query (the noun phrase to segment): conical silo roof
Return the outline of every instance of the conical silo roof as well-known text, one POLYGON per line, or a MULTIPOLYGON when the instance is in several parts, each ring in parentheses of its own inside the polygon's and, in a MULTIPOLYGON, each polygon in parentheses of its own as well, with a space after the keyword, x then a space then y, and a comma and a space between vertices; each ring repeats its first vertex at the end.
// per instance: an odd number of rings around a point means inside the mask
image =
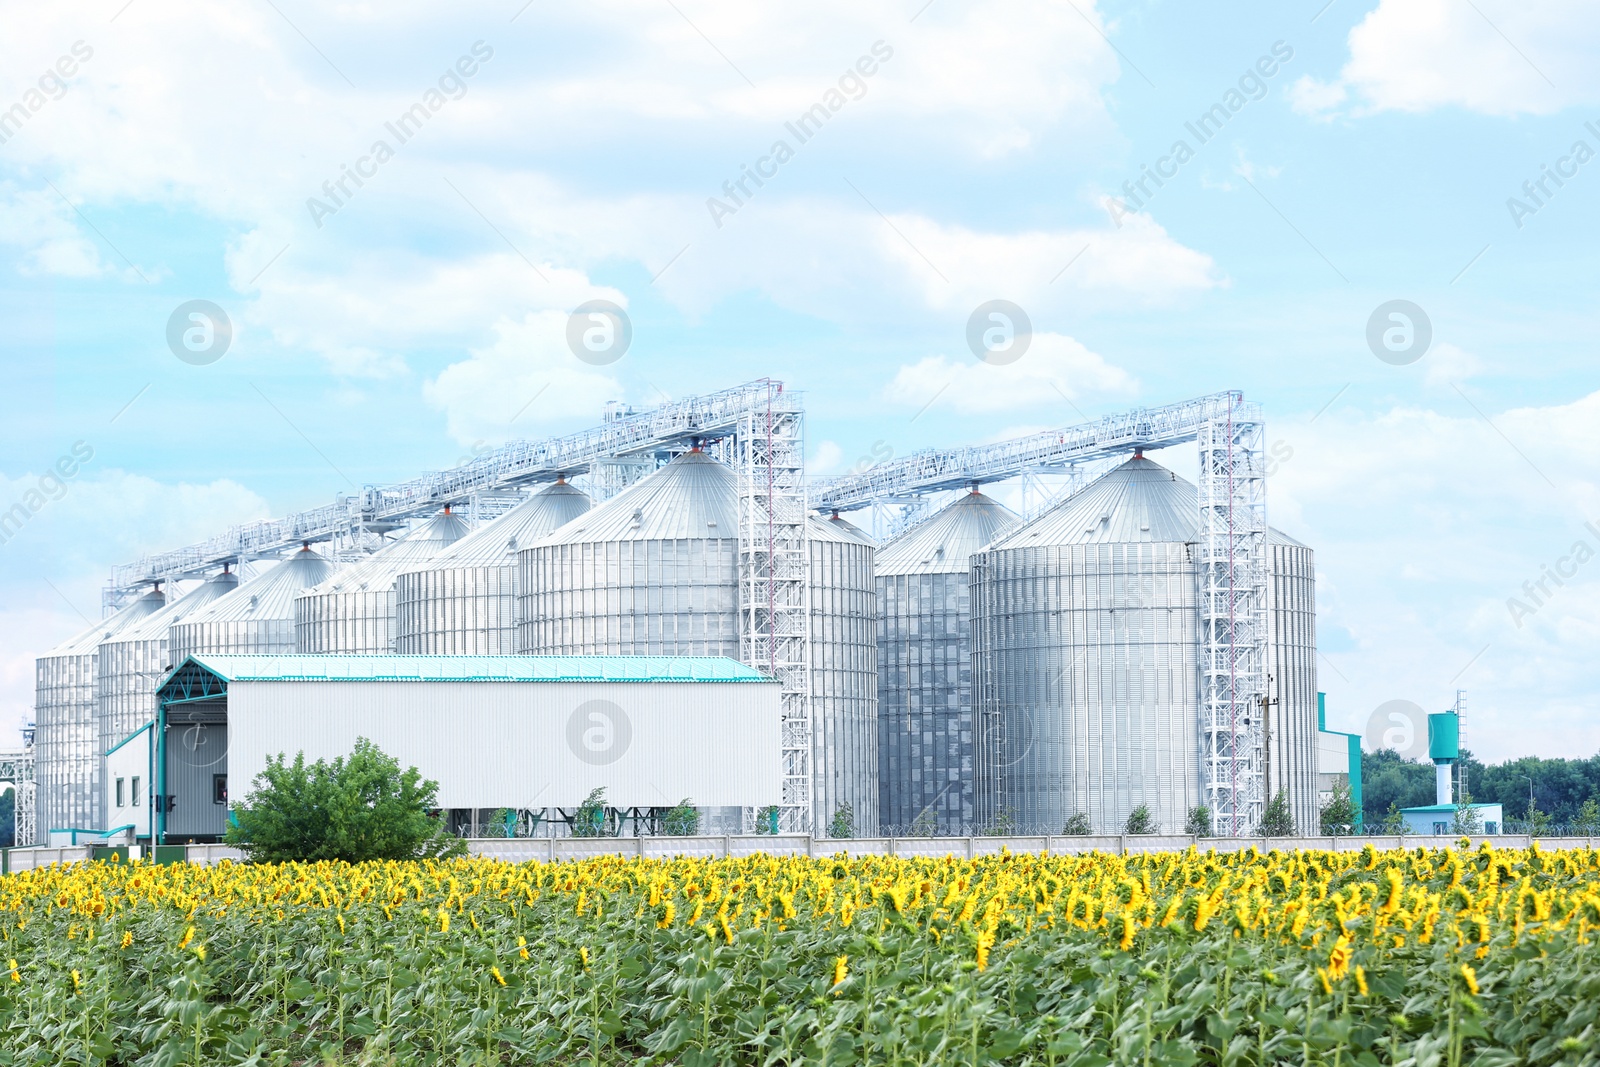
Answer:
POLYGON ((1136 455, 1021 528, 1009 532, 988 547, 996 550, 1051 545, 1106 543, 1190 543, 1198 538, 1198 499, 1196 486, 1151 460, 1136 455))
POLYGON ((171 626, 186 619, 200 609, 220 599, 238 588, 239 584, 236 574, 226 571, 208 579, 188 593, 168 602, 160 609, 124 627, 107 639, 107 643, 116 643, 165 639, 171 626))
POLYGON ((530 545, 589 511, 592 503, 588 495, 561 479, 507 512, 461 538, 427 564, 427 570, 515 561, 515 551, 530 545))
POLYGON ((537 542, 538 547, 607 541, 675 540, 705 538, 734 539, 738 537, 738 479, 733 469, 698 450, 683 454, 582 516, 537 542))
POLYGON ((1022 524, 1020 517, 992 498, 975 490, 961 496, 930 517, 879 549, 876 559, 876 572, 879 576, 910 574, 967 573, 970 555, 1022 524))
POLYGON ((162 610, 165 605, 165 594, 159 589, 153 589, 106 619, 99 621, 47 652, 41 659, 68 656, 90 654, 105 640, 126 628, 162 610))
POLYGON ((183 620, 187 624, 258 619, 293 619, 293 597, 321 583, 334 573, 335 567, 331 562, 308 547, 304 547, 281 563, 241 584, 230 593, 206 605, 183 620))
MULTIPOLYGON (((1172 471, 1142 456, 1134 457, 1094 481, 1090 485, 1021 528, 1008 533, 988 547, 999 549, 1053 545, 1104 543, 1193 543, 1199 539, 1199 504, 1197 487, 1172 471)), ((1266 533, 1268 543, 1307 547, 1271 526, 1266 533)))
POLYGON ((813 516, 809 524, 808 531, 810 538, 817 540, 862 544, 873 548, 877 547, 876 542, 864 531, 847 520, 836 514, 828 517, 813 516))
POLYGON ((303 595, 314 596, 329 593, 390 590, 400 573, 418 569, 417 564, 434 560, 449 547, 463 539, 470 531, 470 524, 447 509, 412 529, 403 537, 378 550, 366 559, 336 572, 328 580, 303 595))

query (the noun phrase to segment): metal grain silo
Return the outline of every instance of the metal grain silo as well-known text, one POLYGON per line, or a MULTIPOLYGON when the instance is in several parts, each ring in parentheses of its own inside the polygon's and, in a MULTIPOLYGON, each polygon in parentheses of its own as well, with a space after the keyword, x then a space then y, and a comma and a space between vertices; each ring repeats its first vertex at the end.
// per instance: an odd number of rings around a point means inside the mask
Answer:
POLYGON ((880 820, 878 785, 877 650, 878 605, 874 577, 874 542, 864 532, 837 516, 830 519, 812 518, 809 524, 810 669, 813 748, 813 825, 822 831, 842 804, 850 805, 857 836, 875 836, 880 820))
POLYGON ((974 794, 975 756, 971 690, 971 618, 969 606, 969 556, 1022 522, 1019 517, 991 498, 973 490, 878 550, 875 563, 879 612, 878 645, 879 801, 882 832, 896 834, 931 831, 942 834, 966 834, 977 820, 974 794))
POLYGON ((97 660, 97 750, 100 757, 133 732, 156 718, 156 687, 174 665, 168 637, 172 626, 238 588, 238 577, 225 569, 184 595, 167 603, 161 610, 123 628, 99 645, 97 660))
POLYGON ((396 652, 402 654, 511 655, 516 647, 517 552, 590 510, 590 498, 562 479, 456 542, 424 568, 399 575, 395 584, 396 652))
POLYGON ((239 586, 235 590, 174 623, 169 633, 170 660, 179 665, 191 654, 289 654, 295 652, 294 602, 297 595, 326 581, 336 571, 333 563, 306 546, 286 559, 239 586))
POLYGON ((35 739, 38 843, 45 843, 50 829, 99 828, 103 817, 97 718, 98 648, 108 638, 162 609, 166 598, 158 587, 108 618, 93 625, 36 660, 35 739))
MULTIPOLYGON (((975 689, 979 731, 979 807, 988 822, 1010 820, 1021 829, 1056 832, 1072 814, 1085 814, 1096 832, 1118 833, 1135 807, 1147 804, 1161 830, 1178 832, 1200 796, 1200 622, 1194 546, 1198 539, 1198 501, 1195 486, 1149 460, 1136 456, 1037 519, 1006 535, 972 559, 975 689)), ((1297 693, 1309 682, 1314 692, 1314 663, 1288 658, 1276 682, 1297 693)), ((1295 753, 1314 741, 1300 714, 1284 721, 1284 743, 1295 753)), ((1296 811, 1308 801, 1294 794, 1296 811)))
POLYGON ((1307 546, 1276 530, 1268 529, 1267 550, 1270 573, 1268 592, 1268 645, 1269 699, 1276 701, 1268 709, 1267 771, 1270 795, 1286 789, 1298 834, 1320 834, 1317 765, 1317 662, 1314 552, 1307 546))
POLYGON ((527 655, 570 654, 740 656, 738 601, 738 478, 728 466, 697 450, 686 453, 517 554, 519 574, 517 653, 527 655))
POLYGON ((381 548, 366 559, 340 570, 318 587, 300 594, 295 601, 296 650, 301 653, 330 654, 389 654, 394 651, 395 581, 399 575, 437 557, 469 532, 469 524, 448 509, 414 527, 401 538, 381 548))

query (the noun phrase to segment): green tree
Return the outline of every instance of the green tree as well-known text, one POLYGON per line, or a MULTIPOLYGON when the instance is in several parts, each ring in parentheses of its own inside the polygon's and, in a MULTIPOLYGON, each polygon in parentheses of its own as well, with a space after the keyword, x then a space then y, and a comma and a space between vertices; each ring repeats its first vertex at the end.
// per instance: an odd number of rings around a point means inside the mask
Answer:
POLYGON ((1330 794, 1328 801, 1321 807, 1320 814, 1321 834, 1328 836, 1348 836, 1354 833, 1354 825, 1358 814, 1347 785, 1336 785, 1330 794))
POLYGON ((828 834, 829 838, 846 839, 854 837, 855 829, 853 807, 847 802, 838 805, 829 823, 828 834))
POLYGON ((1145 835, 1157 833, 1157 828, 1154 817, 1148 805, 1140 804, 1131 811, 1124 826, 1124 833, 1130 835, 1145 835))
POLYGON ((1062 836, 1089 836, 1094 832, 1087 814, 1079 812, 1068 816, 1062 830, 1062 836))
POLYGON ((423 779, 415 766, 402 771, 397 761, 362 737, 349 756, 307 764, 303 751, 290 764, 280 752, 255 779, 244 803, 235 808, 224 840, 242 848, 253 862, 394 860, 465 855, 465 842, 446 831, 442 819, 435 813, 438 783, 423 779))
POLYGON ((1390 805, 1400 808, 1431 805, 1435 797, 1435 771, 1433 765, 1405 760, 1392 750, 1362 754, 1364 824, 1368 826, 1380 826, 1390 805))
POLYGON ((700 813, 692 804, 689 798, 685 798, 666 813, 663 819, 663 830, 667 836, 695 836, 699 833, 700 813))
POLYGON ((605 789, 601 787, 591 791, 577 810, 572 819, 571 832, 574 837, 589 838, 611 836, 606 832, 605 789))
POLYGON ((1265 806, 1259 830, 1260 835, 1266 837, 1292 837, 1296 833, 1292 814, 1285 791, 1280 789, 1265 806))
POLYGON ((1525 825, 1525 832, 1534 836, 1545 836, 1549 834, 1553 821, 1550 815, 1538 809, 1536 805, 1530 801, 1527 806, 1524 819, 1525 825))
POLYGON ((1600 800, 1592 797, 1582 804, 1574 817, 1569 824, 1571 833, 1576 836, 1593 836, 1600 835, 1600 800))
POLYGON ((1202 805, 1190 809, 1186 817, 1184 833, 1196 837, 1214 837, 1214 831, 1212 813, 1209 807, 1202 805))
POLYGON ((1457 835, 1478 835, 1483 833, 1482 819, 1479 810, 1473 806, 1473 801, 1470 793, 1464 793, 1454 811, 1451 833, 1457 835))
POLYGON ((1010 808, 1003 808, 996 817, 983 832, 986 836, 1004 837, 1013 835, 1016 831, 1014 814, 1010 808))
POLYGON ((1387 810, 1383 815, 1380 821, 1381 832, 1385 835, 1405 835, 1411 832, 1409 825, 1405 822, 1403 814, 1397 803, 1391 801, 1387 810))

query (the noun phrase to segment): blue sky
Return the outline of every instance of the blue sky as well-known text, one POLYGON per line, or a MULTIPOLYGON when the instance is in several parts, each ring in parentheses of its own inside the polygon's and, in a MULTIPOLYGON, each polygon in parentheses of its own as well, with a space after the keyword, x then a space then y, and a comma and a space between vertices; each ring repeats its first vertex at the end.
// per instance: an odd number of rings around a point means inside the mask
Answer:
MULTIPOLYGON (((1271 520, 1318 551, 1322 685, 1335 723, 1354 730, 1390 698, 1439 708, 1469 690, 1469 745, 1487 756, 1593 754, 1600 746, 1600 563, 1572 554, 1580 539, 1600 554, 1596 372, 1593 288, 1600 159, 1575 162, 1575 141, 1600 152, 1599 13, 1572 0, 1550 0, 1533 11, 1503 0, 1193 5, 1170 3, 818 3, 796 12, 713 0, 455 5, 94 3, 9 14, 0 49, 0 111, 22 105, 0 145, 0 346, 8 375, 0 509, 20 500, 81 440, 94 457, 0 549, 0 733, 31 715, 34 657, 98 613, 98 590, 113 563, 469 457, 473 447, 581 428, 613 397, 644 405, 770 375, 806 391, 812 472, 840 471, 868 454, 978 441, 1234 387, 1267 407, 1268 439, 1293 453, 1271 478, 1271 520), (607 368, 578 362, 563 342, 567 312, 591 297, 623 303, 634 325, 632 349, 607 368), (971 309, 995 297, 1023 305, 1038 332, 1026 357, 1004 368, 978 362, 963 342, 971 309), (236 331, 222 360, 199 367, 176 359, 164 340, 169 315, 193 298, 220 304, 236 331), (1415 302, 1433 324, 1432 347, 1409 366, 1379 361, 1364 337, 1373 309, 1394 298, 1415 302), (784 139, 794 154, 732 214, 715 220, 706 203, 784 139), (1107 202, 1182 139, 1194 154, 1132 215, 1107 202), (1244 79, 1243 103, 1203 145, 1186 128, 1244 79), (784 126, 837 89, 845 103, 802 145, 784 126), (328 215, 306 204, 358 163, 371 175, 328 215), (1549 166, 1569 173, 1518 220, 1506 204, 1549 166), (385 128, 433 90, 440 105, 403 145, 385 128), (1558 565, 1572 575, 1530 600, 1522 588, 1558 565), (363 164, 381 138, 394 158, 363 164)), ((1161 458, 1189 474, 1191 449, 1161 458)))

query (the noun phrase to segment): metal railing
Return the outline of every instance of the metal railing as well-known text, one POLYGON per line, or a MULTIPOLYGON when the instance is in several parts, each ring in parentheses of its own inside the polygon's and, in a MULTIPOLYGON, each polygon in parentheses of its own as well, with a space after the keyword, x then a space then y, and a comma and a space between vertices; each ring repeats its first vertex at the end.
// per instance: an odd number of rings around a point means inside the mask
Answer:
MULTIPOLYGON (((653 409, 612 419, 597 427, 566 436, 531 442, 519 440, 489 451, 460 466, 388 486, 371 486, 331 504, 276 519, 238 525, 208 540, 114 567, 106 596, 111 603, 148 582, 198 574, 240 559, 270 557, 306 542, 328 541, 359 527, 385 527, 490 493, 581 474, 602 461, 682 446, 696 439, 724 437, 753 414, 766 412, 775 382, 760 380, 715 393, 665 403, 653 409)), ((799 394, 786 393, 797 405, 799 394)))

